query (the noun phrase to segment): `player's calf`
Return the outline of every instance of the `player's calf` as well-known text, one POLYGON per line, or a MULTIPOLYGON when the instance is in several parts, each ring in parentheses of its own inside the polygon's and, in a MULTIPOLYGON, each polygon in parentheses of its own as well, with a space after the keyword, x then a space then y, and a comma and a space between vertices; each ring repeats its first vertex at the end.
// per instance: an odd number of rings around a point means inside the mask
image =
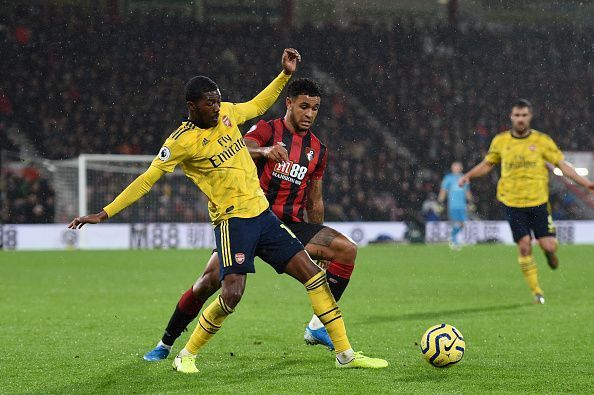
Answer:
POLYGON ((553 237, 543 237, 538 240, 539 244, 545 255, 548 264, 551 269, 557 269, 559 266, 559 260, 556 255, 557 247, 558 249, 558 244, 557 240, 553 237))
POLYGON ((387 366, 387 362, 382 360, 375 360, 354 352, 348 339, 345 326, 340 309, 330 291, 325 273, 318 268, 309 258, 307 254, 301 252, 294 256, 288 264, 286 268, 285 272, 297 279, 304 284, 314 312, 323 324, 329 335, 334 346, 334 350, 336 354, 336 364, 340 367, 357 367, 361 368, 382 367, 387 366))

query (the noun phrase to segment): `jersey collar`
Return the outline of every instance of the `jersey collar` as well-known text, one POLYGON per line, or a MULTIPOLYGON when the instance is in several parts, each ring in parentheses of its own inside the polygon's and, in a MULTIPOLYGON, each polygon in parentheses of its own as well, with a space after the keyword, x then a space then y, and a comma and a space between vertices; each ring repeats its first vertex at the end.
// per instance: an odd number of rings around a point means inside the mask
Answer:
POLYGON ((532 129, 530 129, 528 134, 527 134, 524 136, 516 136, 513 134, 513 130, 510 130, 510 135, 513 137, 511 138, 520 139, 525 139, 532 135, 532 129))

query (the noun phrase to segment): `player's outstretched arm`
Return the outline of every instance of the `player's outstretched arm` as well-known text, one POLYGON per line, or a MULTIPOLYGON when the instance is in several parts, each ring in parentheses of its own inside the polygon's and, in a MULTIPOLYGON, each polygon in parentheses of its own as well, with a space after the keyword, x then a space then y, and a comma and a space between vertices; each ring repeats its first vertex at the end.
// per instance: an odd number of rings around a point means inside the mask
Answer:
POLYGON ((251 100, 247 102, 236 104, 234 108, 237 123, 242 124, 248 120, 264 114, 274 103, 278 98, 284 87, 295 71, 297 67, 297 63, 301 61, 301 57, 297 50, 290 48, 284 50, 281 61, 283 70, 270 84, 255 97, 251 100))
POLYGON ((161 178, 165 171, 150 165, 149 169, 138 177, 108 205, 99 213, 77 217, 67 226, 71 229, 79 229, 86 224, 97 224, 115 215, 138 200, 147 193, 148 193, 154 184, 161 178))
POLYGON ((558 161, 557 167, 562 171, 563 175, 569 178, 578 184, 585 188, 594 193, 594 182, 589 180, 586 178, 577 174, 577 173, 572 165, 564 160, 558 161))
POLYGON ((280 142, 272 146, 261 147, 258 142, 254 140, 249 138, 245 138, 244 140, 249 152, 251 156, 254 161, 261 159, 273 160, 278 163, 288 161, 288 153, 285 147, 282 146, 280 142))
POLYGON ((460 187, 470 182, 471 179, 481 177, 489 173, 492 169, 494 165, 490 162, 484 160, 474 167, 468 172, 459 179, 458 184, 460 187))
POLYGON ((322 179, 318 180, 312 180, 309 186, 308 198, 307 200, 306 209, 308 221, 309 223, 322 224, 324 221, 324 206, 322 192, 322 179))

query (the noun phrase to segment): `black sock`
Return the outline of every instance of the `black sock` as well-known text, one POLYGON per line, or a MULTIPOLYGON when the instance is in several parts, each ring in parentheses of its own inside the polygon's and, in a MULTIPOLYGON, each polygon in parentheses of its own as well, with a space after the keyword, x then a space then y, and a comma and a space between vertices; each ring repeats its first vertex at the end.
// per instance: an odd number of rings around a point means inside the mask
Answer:
POLYGON ((327 271, 326 274, 330 290, 336 301, 339 301, 347 286, 350 280, 336 275, 327 271))
POLYGON ((197 317, 198 313, 194 315, 190 315, 180 310, 177 304, 175 310, 172 315, 166 329, 161 341, 168 346, 172 346, 177 338, 181 336, 182 333, 193 320, 197 317))

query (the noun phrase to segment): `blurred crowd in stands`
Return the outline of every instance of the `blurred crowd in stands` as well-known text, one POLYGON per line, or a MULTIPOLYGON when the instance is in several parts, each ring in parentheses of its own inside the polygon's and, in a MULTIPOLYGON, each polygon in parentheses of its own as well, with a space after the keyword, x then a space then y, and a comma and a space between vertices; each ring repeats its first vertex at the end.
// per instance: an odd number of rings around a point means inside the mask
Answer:
MULTIPOLYGON (((82 153, 154 154, 186 114, 182 93, 185 80, 196 74, 210 75, 219 84, 225 101, 244 101, 251 98, 280 71, 280 55, 285 45, 297 46, 305 60, 298 75, 307 76, 313 65, 332 76, 343 92, 325 96, 314 131, 329 148, 330 155, 325 180, 326 220, 429 220, 426 211, 452 161, 461 160, 468 169, 482 159, 494 134, 506 129, 510 103, 521 96, 535 103, 534 128, 550 134, 564 150, 593 150, 592 128, 594 72, 592 64, 591 30, 563 27, 529 28, 497 28, 462 24, 455 29, 438 21, 428 24, 410 18, 388 27, 358 22, 340 26, 329 22, 320 26, 304 24, 289 31, 267 22, 203 23, 166 11, 138 12, 112 17, 101 11, 65 5, 56 6, 39 2, 32 5, 17 5, 0 9, 0 53, 0 130, 14 124, 26 135, 41 157, 55 160, 73 158, 82 153), (372 129, 359 114, 362 109, 386 126, 387 134, 372 129), (406 149, 411 155, 397 153, 394 143, 406 149)), ((6 174, 2 222, 52 222, 53 192, 47 178, 6 174)), ((502 219, 502 211, 495 199, 496 172, 472 184, 479 218, 502 219)), ((553 206, 560 217, 573 217, 572 201, 566 194, 554 198, 553 206)), ((95 186, 92 195, 107 202, 118 192, 95 186)), ((206 220, 204 209, 183 213, 187 221, 206 220)), ((264 117, 273 118, 285 113, 281 101, 264 117)), ((165 197, 183 193, 161 186, 165 197)), ((167 212, 150 218, 166 220, 167 212)), ((14 149, 3 141, 2 149, 14 149)))

